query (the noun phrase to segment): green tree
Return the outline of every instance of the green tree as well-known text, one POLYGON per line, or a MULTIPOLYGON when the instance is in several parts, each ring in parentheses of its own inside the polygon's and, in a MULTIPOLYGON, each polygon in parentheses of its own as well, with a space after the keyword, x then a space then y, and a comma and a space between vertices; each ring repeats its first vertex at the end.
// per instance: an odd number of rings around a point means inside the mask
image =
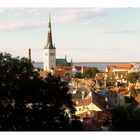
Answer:
POLYGON ((129 98, 130 97, 126 97, 126 102, 129 103, 131 103, 125 108, 120 108, 122 107, 112 110, 111 111, 111 120, 105 123, 107 124, 104 125, 108 126, 110 131, 140 131, 140 118, 139 120, 140 114, 140 110, 138 106, 139 104, 133 97, 129 98))
POLYGON ((80 72, 76 72, 74 76, 75 78, 79 78, 79 79, 83 78, 82 73, 80 72))
MULTIPOLYGON (((6 54, 0 53, 0 130, 9 131, 7 130, 13 131, 15 130, 20 131, 24 130, 33 131, 39 130, 40 131, 60 131, 73 130, 74 122, 77 122, 77 118, 75 116, 75 109, 73 106, 70 94, 67 93, 68 89, 68 84, 59 78, 49 75, 42 81, 39 77, 38 72, 35 71, 33 66, 31 62, 26 58, 18 58, 20 57, 12 58, 11 54, 4 53, 6 54)), ((81 127, 78 127, 77 130, 81 130, 81 127)))
POLYGON ((107 123, 109 124, 109 130, 112 131, 140 131, 140 119, 139 121, 140 114, 140 110, 136 111, 120 109, 117 109, 112 111, 112 116, 111 123, 107 123))
POLYGON ((134 83, 138 82, 136 81, 140 79, 140 75, 139 72, 131 72, 133 73, 128 73, 127 77, 127 81, 129 81, 130 83, 134 83))
POLYGON ((89 78, 95 78, 96 73, 99 72, 98 68, 94 67, 90 67, 88 68, 84 71, 83 76, 89 78))

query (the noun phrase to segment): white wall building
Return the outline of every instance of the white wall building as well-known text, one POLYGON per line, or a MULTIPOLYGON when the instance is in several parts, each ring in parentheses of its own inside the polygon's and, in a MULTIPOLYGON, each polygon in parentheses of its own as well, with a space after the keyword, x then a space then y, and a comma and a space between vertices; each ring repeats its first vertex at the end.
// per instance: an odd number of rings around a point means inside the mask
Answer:
POLYGON ((56 51, 55 47, 52 42, 52 37, 51 24, 51 20, 49 15, 48 33, 47 43, 44 47, 44 64, 43 62, 44 66, 43 64, 44 71, 46 71, 51 72, 51 68, 52 69, 56 67, 56 51))

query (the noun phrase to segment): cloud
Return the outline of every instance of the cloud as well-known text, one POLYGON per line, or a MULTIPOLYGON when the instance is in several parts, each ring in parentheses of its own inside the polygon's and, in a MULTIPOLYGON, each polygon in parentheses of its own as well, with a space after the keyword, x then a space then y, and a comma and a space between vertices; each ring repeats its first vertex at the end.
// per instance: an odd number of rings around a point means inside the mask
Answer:
POLYGON ((57 17, 56 20, 58 22, 66 23, 69 22, 85 22, 93 20, 93 18, 100 16, 106 16, 104 15, 108 14, 108 9, 102 8, 83 8, 81 9, 65 9, 59 13, 58 19, 57 17))
POLYGON ((48 20, 27 20, 29 21, 23 20, 17 20, 19 21, 8 23, 1 23, 0 26, 0 30, 7 31, 15 30, 20 29, 26 29, 36 27, 47 26, 48 22, 48 20))
MULTIPOLYGON (((45 8, 19 8, 21 9, 15 8, 5 8, 7 9, 2 8, 0 11, 3 11, 11 13, 12 11, 12 16, 13 16, 12 20, 7 22, 8 23, 0 23, 0 30, 7 31, 22 29, 36 28, 38 27, 47 26, 48 24, 48 17, 49 9, 45 8), (24 12, 24 16, 23 14, 24 12), (29 18, 28 16, 29 14, 29 18), (21 19, 22 17, 22 21, 21 19)), ((104 23, 104 20, 102 19, 94 19, 95 17, 102 16, 106 15, 108 13, 108 9, 100 8, 77 8, 73 9, 69 8, 65 8, 59 9, 60 8, 56 8, 54 9, 50 9, 54 12, 51 13, 55 16, 51 16, 53 17, 53 23, 66 23, 77 22, 83 24, 88 24, 92 23, 99 24, 104 23)))
POLYGON ((95 23, 98 24, 102 24, 106 22, 104 19, 99 19, 101 20, 96 20, 95 23))
POLYGON ((105 31, 105 33, 117 34, 121 34, 134 33, 139 33, 140 31, 135 29, 128 29, 120 28, 118 29, 114 29, 105 31))

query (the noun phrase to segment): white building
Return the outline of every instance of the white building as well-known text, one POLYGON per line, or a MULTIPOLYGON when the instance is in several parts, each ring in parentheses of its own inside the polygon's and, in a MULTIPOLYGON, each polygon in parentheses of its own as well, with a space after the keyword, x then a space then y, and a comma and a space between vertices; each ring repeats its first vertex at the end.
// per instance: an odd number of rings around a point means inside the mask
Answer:
POLYGON ((48 33, 48 36, 47 43, 44 47, 44 63, 43 68, 44 66, 44 71, 46 71, 51 72, 51 68, 52 69, 56 67, 56 51, 55 47, 52 42, 52 37, 51 24, 51 20, 49 15, 48 33))

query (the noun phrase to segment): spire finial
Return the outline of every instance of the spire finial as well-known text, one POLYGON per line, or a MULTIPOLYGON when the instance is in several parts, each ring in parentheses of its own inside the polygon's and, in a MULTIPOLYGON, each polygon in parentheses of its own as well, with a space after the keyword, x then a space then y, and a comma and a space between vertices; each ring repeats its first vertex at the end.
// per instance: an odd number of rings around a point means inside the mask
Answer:
POLYGON ((51 22, 51 16, 49 11, 49 22, 51 22))
POLYGON ((51 26, 51 20, 50 11, 49 13, 49 17, 48 30, 48 34, 47 43, 44 48, 52 49, 56 49, 53 47, 52 39, 52 35, 51 26))

